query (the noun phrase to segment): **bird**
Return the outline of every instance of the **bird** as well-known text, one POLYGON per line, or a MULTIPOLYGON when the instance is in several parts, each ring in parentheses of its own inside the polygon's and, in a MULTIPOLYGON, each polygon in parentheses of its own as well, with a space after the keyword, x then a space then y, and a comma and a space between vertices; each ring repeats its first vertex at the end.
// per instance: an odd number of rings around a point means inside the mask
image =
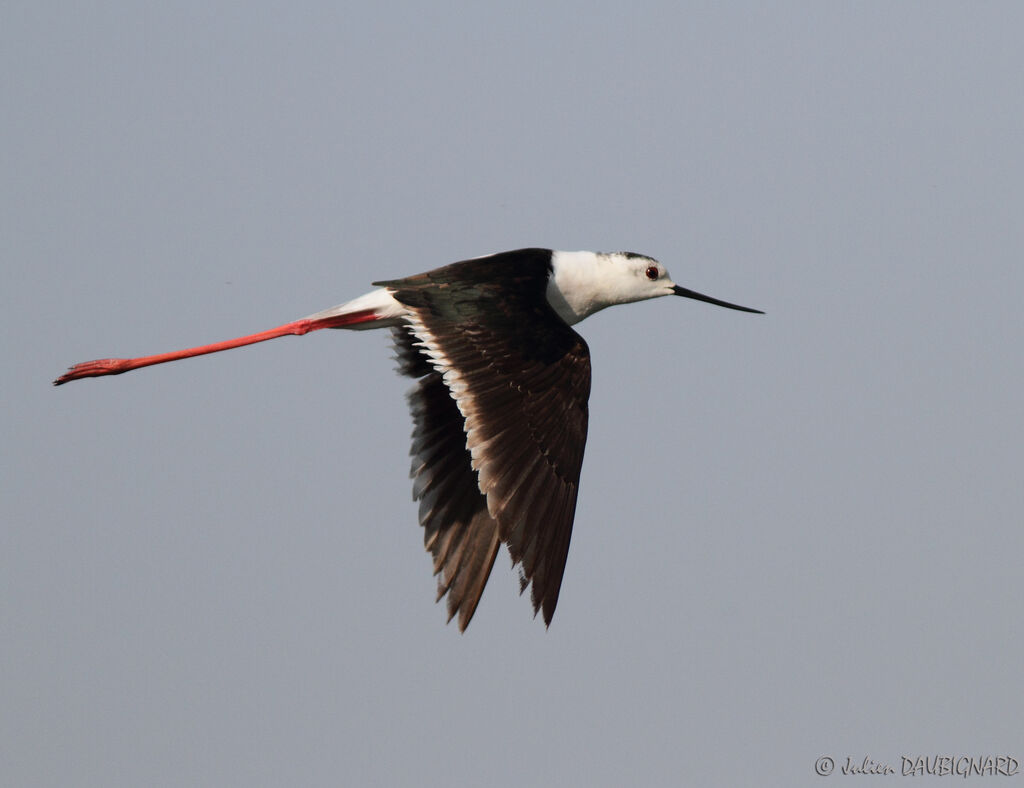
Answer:
POLYGON ((399 373, 415 380, 407 396, 413 422, 410 474, 425 546, 432 556, 438 601, 447 596, 448 623, 455 617, 463 633, 473 617, 502 543, 519 569, 521 595, 529 586, 534 617, 540 612, 546 627, 550 626, 560 591, 570 543, 587 432, 591 371, 589 345, 571 326, 607 307, 674 295, 748 313, 765 313, 707 296, 673 283, 664 265, 651 257, 631 252, 558 251, 544 248, 524 248, 459 261, 405 278, 373 282, 374 290, 347 302, 263 332, 202 346, 147 357, 98 359, 74 365, 52 383, 60 385, 82 378, 121 374, 130 370, 321 329, 391 329, 399 373))

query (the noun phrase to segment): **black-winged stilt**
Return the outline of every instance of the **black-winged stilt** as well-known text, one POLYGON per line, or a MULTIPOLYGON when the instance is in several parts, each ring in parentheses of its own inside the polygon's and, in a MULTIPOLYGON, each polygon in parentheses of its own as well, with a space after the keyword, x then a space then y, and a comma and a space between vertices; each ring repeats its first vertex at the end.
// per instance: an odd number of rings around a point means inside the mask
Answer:
POLYGON ((209 345, 159 355, 129 359, 103 359, 76 364, 53 383, 59 385, 79 378, 119 374, 133 369, 324 328, 366 329, 392 327, 400 372, 418 380, 408 397, 414 421, 412 477, 427 549, 433 554, 439 599, 446 594, 449 620, 458 614, 458 627, 464 630, 474 614, 500 545, 506 543, 514 563, 520 565, 521 591, 530 585, 533 608, 550 624, 558 598, 569 546, 587 430, 591 372, 588 346, 570 326, 606 307, 674 294, 745 312, 762 312, 721 301, 674 284, 659 261, 634 253, 566 252, 529 248, 466 260, 411 277, 374 283, 378 288, 357 299, 267 331, 209 345))

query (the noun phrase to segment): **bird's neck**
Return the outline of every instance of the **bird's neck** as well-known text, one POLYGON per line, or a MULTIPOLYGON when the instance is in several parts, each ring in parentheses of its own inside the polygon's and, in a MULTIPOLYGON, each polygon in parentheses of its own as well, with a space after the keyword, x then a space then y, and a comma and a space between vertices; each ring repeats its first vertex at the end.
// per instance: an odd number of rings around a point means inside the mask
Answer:
POLYGON ((577 323, 598 311, 619 302, 608 298, 607 293, 606 271, 607 261, 602 259, 603 255, 587 251, 570 252, 554 251, 552 257, 552 273, 549 279, 546 292, 548 301, 562 319, 569 325, 577 323))

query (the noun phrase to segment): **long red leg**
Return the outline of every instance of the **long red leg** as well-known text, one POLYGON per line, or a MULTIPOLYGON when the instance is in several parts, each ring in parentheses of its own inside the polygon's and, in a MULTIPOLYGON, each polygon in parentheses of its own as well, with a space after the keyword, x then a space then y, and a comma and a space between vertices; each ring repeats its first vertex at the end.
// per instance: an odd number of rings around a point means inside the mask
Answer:
POLYGON ((99 359, 76 364, 54 381, 52 385, 59 385, 82 378, 121 374, 128 371, 143 367, 216 352, 265 341, 287 335, 302 335, 312 331, 328 328, 338 328, 374 320, 377 316, 374 310, 365 310, 316 320, 302 319, 262 332, 220 342, 162 354, 128 359, 118 358, 99 359))

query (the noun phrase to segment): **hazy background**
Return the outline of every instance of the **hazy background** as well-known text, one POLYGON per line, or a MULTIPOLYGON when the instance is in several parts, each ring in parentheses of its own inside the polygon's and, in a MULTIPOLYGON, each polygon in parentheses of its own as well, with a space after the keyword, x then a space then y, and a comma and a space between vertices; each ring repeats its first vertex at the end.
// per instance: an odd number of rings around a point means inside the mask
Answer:
POLYGON ((901 766, 900 755, 1010 755, 1024 761, 1024 578, 1024 318, 1024 10, 1018 3, 508 3, 503 10, 479 3, 55 3, 6 1, 0 11, 3 470, 0 542, 0 784, 15 786, 650 785, 827 784, 849 757, 901 766), (373 280, 411 274, 465 257, 527 245, 644 252, 663 260, 678 283, 768 312, 762 318, 674 298, 607 311, 582 324, 594 362, 590 436, 570 557, 558 610, 546 632, 502 555, 468 633, 444 624, 407 479, 410 420, 385 333, 324 332, 54 390, 49 382, 73 361, 160 352, 267 328, 362 294, 373 280), (837 760, 830 779, 815 776, 816 758, 837 760))

